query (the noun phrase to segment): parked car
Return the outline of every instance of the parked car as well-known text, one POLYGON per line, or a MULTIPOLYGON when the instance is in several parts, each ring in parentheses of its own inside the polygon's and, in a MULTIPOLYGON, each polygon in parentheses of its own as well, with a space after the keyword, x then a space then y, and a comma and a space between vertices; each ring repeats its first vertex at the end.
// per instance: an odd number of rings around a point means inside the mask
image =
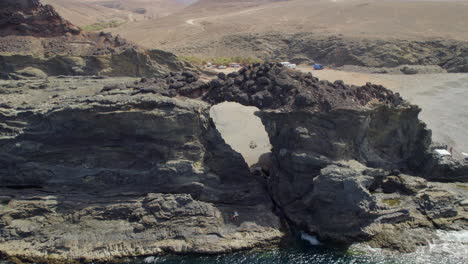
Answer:
POLYGON ((230 67, 235 68, 239 68, 240 66, 240 64, 236 63, 232 63, 231 62, 230 67))
POLYGON ((297 67, 297 65, 295 64, 289 64, 285 66, 288 67, 290 69, 296 69, 297 67))
POLYGON ((313 68, 314 66, 314 70, 323 70, 324 68, 324 66, 320 64, 314 64, 313 68))
POLYGON ((220 65, 216 68, 221 69, 225 69, 228 68, 224 65, 220 65))

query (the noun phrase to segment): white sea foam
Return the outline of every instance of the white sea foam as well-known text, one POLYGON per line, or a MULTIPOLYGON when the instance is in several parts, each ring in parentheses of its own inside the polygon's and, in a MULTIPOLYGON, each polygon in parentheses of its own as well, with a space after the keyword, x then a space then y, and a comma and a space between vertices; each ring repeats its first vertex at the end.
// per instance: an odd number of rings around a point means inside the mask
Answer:
POLYGON ((429 256, 436 259, 448 257, 461 261, 461 263, 468 263, 468 230, 460 231, 446 231, 438 230, 436 234, 438 237, 429 243, 428 246, 422 247, 415 253, 419 254, 421 256, 429 256))
POLYGON ((311 245, 316 246, 322 245, 322 243, 318 240, 316 236, 312 236, 304 232, 301 232, 301 239, 309 242, 311 245))
POLYGON ((149 256, 151 257, 147 257, 142 261, 145 263, 150 264, 155 262, 156 258, 153 256, 149 256))

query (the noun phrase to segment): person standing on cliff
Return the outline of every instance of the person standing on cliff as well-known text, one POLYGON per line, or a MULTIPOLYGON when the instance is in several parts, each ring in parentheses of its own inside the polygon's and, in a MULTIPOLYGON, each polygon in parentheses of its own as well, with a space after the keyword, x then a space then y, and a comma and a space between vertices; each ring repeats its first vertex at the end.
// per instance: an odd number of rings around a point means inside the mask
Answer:
POLYGON ((231 218, 232 221, 237 221, 239 217, 239 215, 237 211, 234 211, 233 216, 231 218))

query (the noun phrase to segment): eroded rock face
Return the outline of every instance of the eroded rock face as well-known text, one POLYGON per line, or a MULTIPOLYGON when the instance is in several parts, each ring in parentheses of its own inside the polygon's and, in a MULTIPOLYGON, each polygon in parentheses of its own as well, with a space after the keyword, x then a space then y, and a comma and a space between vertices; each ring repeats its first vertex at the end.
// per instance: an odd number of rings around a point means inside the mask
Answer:
POLYGON ((105 193, 101 195, 81 193, 64 193, 49 195, 40 192, 30 192, 21 198, 7 192, 2 193, 8 204, 0 204, 0 224, 2 228, 2 236, 0 240, 0 248, 3 253, 26 260, 47 262, 65 260, 80 260, 84 262, 113 260, 119 257, 150 255, 165 253, 220 253, 275 244, 282 234, 268 222, 277 220, 266 208, 258 207, 254 209, 269 213, 262 219, 255 219, 248 213, 253 213, 253 208, 246 207, 239 211, 246 219, 238 223, 230 223, 226 208, 200 201, 187 194, 172 194, 150 193, 146 195, 137 196, 133 193, 105 193))
POLYGON ((418 118, 419 108, 404 101, 400 96, 381 86, 369 84, 360 87, 346 85, 340 81, 333 83, 319 80, 311 75, 288 69, 279 64, 268 63, 245 68, 236 73, 226 75, 220 74, 219 78, 204 86, 204 90, 210 89, 202 98, 206 101, 214 104, 224 101, 233 101, 256 106, 263 110, 258 113, 268 131, 279 166, 285 170, 301 170, 313 176, 313 170, 318 171, 331 161, 345 159, 357 160, 369 166, 393 169, 414 170, 421 163, 431 142, 430 133, 418 118), (309 164, 309 167, 293 168, 295 163, 309 164))
POLYGON ((0 241, 0 251, 7 255, 35 261, 50 261, 54 259, 76 259, 105 261, 119 257, 144 255, 168 252, 217 253, 277 244, 281 236, 279 218, 273 214, 273 205, 264 187, 252 177, 242 157, 225 144, 209 117, 209 105, 200 101, 174 99, 157 95, 108 95, 104 96, 76 97, 42 104, 26 110, 16 109, 4 109, 0 161, 0 181, 3 202, 0 207, 0 223, 3 231, 0 241), (236 221, 230 220, 235 209, 241 217, 236 221))
POLYGON ((398 95, 382 87, 369 84, 361 87, 319 81, 312 76, 289 70, 277 64, 265 64, 250 67, 205 83, 194 72, 170 73, 161 78, 143 78, 132 83, 107 85, 93 93, 78 88, 74 95, 61 98, 58 94, 38 102, 38 94, 19 91, 25 103, 5 101, 0 104, 0 184, 2 191, 0 198, 0 225, 7 235, 0 238, 0 252, 8 256, 15 256, 37 261, 66 258, 104 261, 117 257, 173 252, 217 253, 268 245, 276 245, 284 234, 280 230, 280 219, 298 229, 315 234, 323 240, 348 244, 356 242, 402 251, 414 251, 417 246, 428 242, 436 228, 458 230, 467 229, 467 187, 463 184, 432 183, 406 173, 427 177, 430 165, 441 170, 430 170, 434 175, 445 176, 446 168, 458 173, 457 181, 466 179, 463 173, 466 165, 439 167, 442 163, 430 154, 430 133, 417 118, 420 109, 407 103, 398 95), (273 148, 272 153, 261 157, 258 165, 251 173, 244 160, 224 142, 209 117, 210 105, 223 101, 236 101, 261 108, 257 114, 264 124, 273 148), (235 209, 241 215, 236 222, 230 219, 235 209))
MULTIPOLYGON (((464 230, 468 225, 466 207, 462 202, 467 198, 466 191, 454 184, 431 183, 421 178, 404 175, 395 176, 384 170, 368 168, 354 161, 333 163, 322 169, 316 177, 307 179, 302 177, 299 181, 308 186, 308 190, 286 202, 280 200, 282 211, 288 219, 301 229, 318 235, 321 239, 346 244, 358 242, 364 242, 376 247, 408 252, 414 251, 418 245, 424 245, 433 237, 436 228, 455 230, 464 230)), ((284 193, 295 190, 275 190, 284 193)), ((272 192, 277 199, 282 199, 276 193, 272 192)))

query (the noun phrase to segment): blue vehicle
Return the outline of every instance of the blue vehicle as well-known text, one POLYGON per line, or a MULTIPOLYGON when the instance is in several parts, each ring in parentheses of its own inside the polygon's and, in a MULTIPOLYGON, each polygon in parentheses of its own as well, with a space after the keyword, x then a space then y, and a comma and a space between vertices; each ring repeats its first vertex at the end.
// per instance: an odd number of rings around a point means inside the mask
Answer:
POLYGON ((320 64, 314 64, 313 68, 314 66, 314 70, 323 70, 324 68, 324 66, 320 64))

